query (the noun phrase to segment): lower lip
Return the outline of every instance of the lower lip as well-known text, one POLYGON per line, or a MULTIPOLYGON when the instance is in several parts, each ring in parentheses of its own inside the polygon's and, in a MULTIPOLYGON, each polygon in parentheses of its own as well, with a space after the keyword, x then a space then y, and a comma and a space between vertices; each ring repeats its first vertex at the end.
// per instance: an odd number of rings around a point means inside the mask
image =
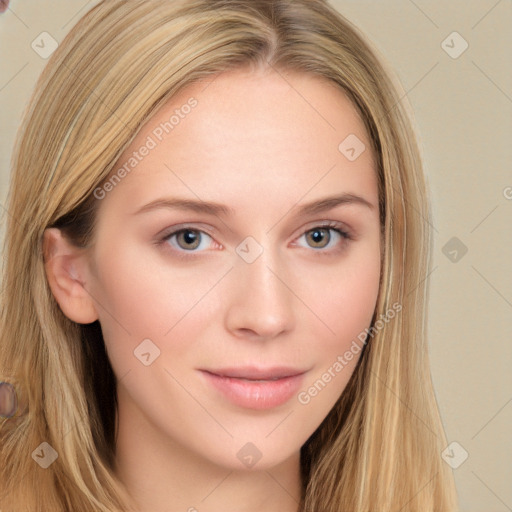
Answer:
POLYGON ((254 381, 221 376, 204 371, 202 371, 203 374, 210 383, 234 404, 241 407, 259 410, 270 409, 283 404, 290 400, 299 391, 303 378, 303 374, 287 377, 281 379, 264 381, 254 381))

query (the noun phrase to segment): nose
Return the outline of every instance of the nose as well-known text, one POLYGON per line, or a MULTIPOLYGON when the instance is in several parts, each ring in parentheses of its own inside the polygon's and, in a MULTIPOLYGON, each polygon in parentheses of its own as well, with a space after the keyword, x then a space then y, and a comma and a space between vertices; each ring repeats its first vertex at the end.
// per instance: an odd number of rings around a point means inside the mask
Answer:
POLYGON ((232 281, 230 298, 226 312, 225 321, 225 328, 237 337, 265 340, 273 339, 292 330, 295 324, 294 307, 293 301, 294 297, 292 292, 293 286, 282 267, 278 265, 276 258, 270 257, 269 251, 264 251, 262 255, 252 263, 247 263, 240 258, 238 258, 231 276, 232 281))

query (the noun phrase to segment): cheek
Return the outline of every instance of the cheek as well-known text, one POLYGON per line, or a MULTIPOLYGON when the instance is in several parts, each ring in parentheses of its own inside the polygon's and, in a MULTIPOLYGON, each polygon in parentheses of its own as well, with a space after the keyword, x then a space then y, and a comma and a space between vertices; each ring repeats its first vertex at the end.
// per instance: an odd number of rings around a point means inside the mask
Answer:
POLYGON ((133 362, 133 352, 144 339, 151 339, 162 351, 172 341, 175 355, 185 350, 208 321, 209 310, 199 307, 203 302, 208 302, 208 295, 222 276, 229 270, 229 266, 219 265, 215 268, 208 267, 207 272, 196 267, 181 267, 171 262, 155 250, 138 250, 136 244, 126 244, 117 250, 123 256, 115 259, 107 257, 113 252, 107 247, 96 259, 102 263, 98 267, 93 287, 105 341, 114 364, 129 367, 133 362), (183 343, 176 342, 175 335, 183 326, 187 327, 187 334, 183 343))
POLYGON ((312 309, 318 312, 322 322, 315 322, 308 336, 314 341, 313 356, 316 363, 312 374, 304 384, 297 397, 297 401, 304 412, 304 425, 314 430, 318 424, 319 420, 325 418, 335 404, 346 387, 361 355, 366 335, 365 331, 370 325, 378 297, 380 272, 380 259, 373 249, 350 258, 331 273, 328 279, 325 274, 316 276, 316 285, 304 291, 308 296, 312 309))
POLYGON ((339 348, 344 350, 346 344, 353 339, 370 324, 375 309, 379 287, 379 268, 373 270, 368 267, 361 267, 360 271, 344 274, 342 281, 335 284, 326 302, 326 317, 332 326, 338 340, 339 348))
POLYGON ((358 251, 354 251, 327 272, 323 269, 309 273, 308 285, 303 292, 311 308, 322 322, 315 322, 315 330, 318 334, 322 333, 321 342, 326 350, 345 350, 360 333, 370 325, 378 297, 380 274, 380 255, 377 244, 366 244, 359 247, 358 251))

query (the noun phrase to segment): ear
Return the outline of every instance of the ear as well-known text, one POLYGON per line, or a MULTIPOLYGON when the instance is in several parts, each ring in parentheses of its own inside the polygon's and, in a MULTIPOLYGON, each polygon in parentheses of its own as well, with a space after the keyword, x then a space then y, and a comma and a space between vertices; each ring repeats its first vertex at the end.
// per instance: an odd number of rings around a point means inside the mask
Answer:
POLYGON ((85 278, 88 274, 87 260, 84 249, 76 247, 67 239, 63 235, 58 228, 49 228, 44 231, 43 242, 43 250, 45 265, 45 269, 50 288, 63 313, 71 320, 77 323, 84 324, 92 323, 99 318, 92 297, 85 288, 85 278))

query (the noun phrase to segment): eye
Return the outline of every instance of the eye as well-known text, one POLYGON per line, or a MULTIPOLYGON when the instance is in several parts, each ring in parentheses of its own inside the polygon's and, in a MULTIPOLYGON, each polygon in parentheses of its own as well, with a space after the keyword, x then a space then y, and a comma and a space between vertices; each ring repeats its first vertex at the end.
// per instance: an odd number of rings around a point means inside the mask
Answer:
POLYGON ((333 227, 329 225, 325 226, 317 226, 305 232, 298 240, 298 245, 308 248, 319 249, 335 249, 345 239, 349 239, 349 235, 345 232, 338 228, 333 227), (304 239, 306 245, 300 242, 304 239))
POLYGON ((174 249, 192 252, 198 252, 202 250, 207 249, 213 240, 209 235, 199 230, 186 228, 174 232, 166 236, 163 240, 171 245, 174 249))

